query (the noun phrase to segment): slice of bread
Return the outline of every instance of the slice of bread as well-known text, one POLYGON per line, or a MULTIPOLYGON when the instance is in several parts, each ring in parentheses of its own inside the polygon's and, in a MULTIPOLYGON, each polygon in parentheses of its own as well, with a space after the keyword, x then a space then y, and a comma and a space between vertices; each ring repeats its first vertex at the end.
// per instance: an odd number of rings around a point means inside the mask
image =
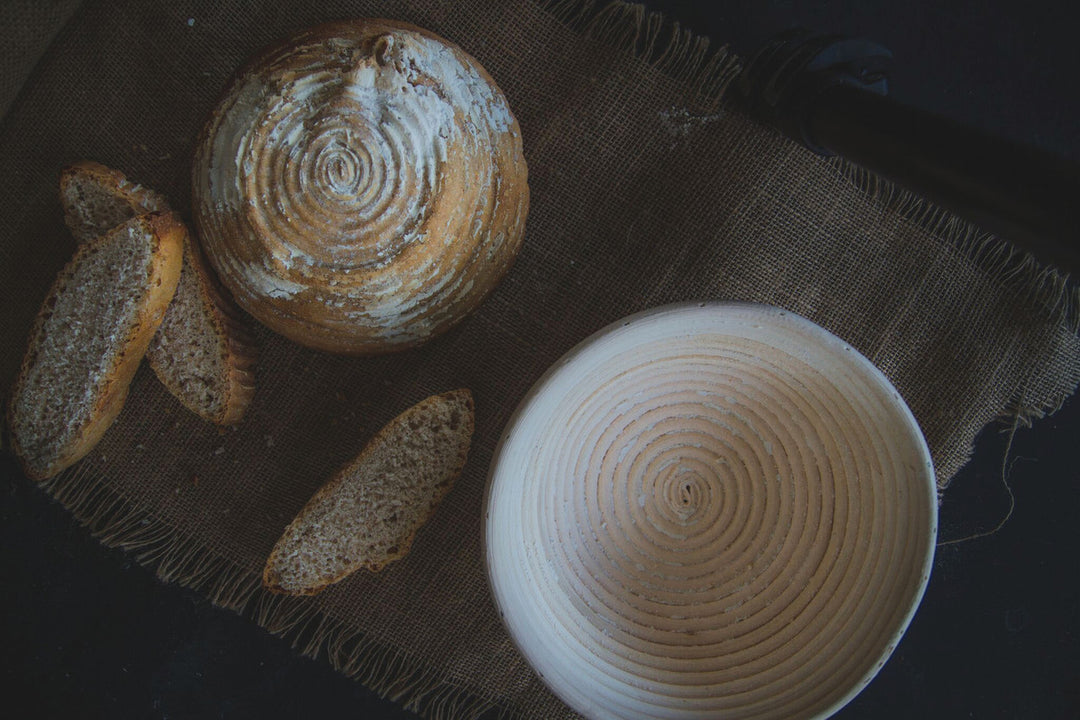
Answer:
POLYGON ((45 480, 76 462, 94 447, 120 412, 133 377, 178 285, 187 229, 173 213, 154 213, 129 220, 105 235, 81 245, 70 263, 60 272, 34 323, 29 344, 8 405, 8 422, 13 448, 29 478, 45 480))
POLYGON ((113 228, 134 217, 156 211, 168 211, 170 207, 163 196, 128 180, 123 173, 92 161, 82 161, 62 169, 60 177, 60 197, 66 224, 79 244, 90 241, 106 233, 113 228))
MULTIPOLYGON (((255 343, 238 310, 214 278, 196 243, 190 238, 185 247, 183 269, 177 292, 164 320, 147 353, 147 360, 161 382, 182 404, 205 420, 221 425, 233 425, 241 420, 254 394, 255 343)), ((66 167, 61 174, 60 195, 66 221, 78 241, 83 242, 103 234, 124 219, 169 206, 160 194, 131 182, 120 172, 91 161, 85 161, 66 167)))
POLYGON ((361 452, 314 495, 284 532, 267 559, 262 584, 271 591, 293 595, 313 595, 361 568, 376 571, 408 553, 417 530, 429 519, 464 467, 474 428, 473 400, 470 391, 463 389, 427 398, 392 420, 370 440, 361 452))
POLYGON ((254 339, 237 310, 211 275, 196 244, 190 240, 185 244, 184 264, 176 294, 157 333, 152 340, 146 356, 148 362, 161 382, 182 404, 205 420, 220 425, 235 425, 242 419, 255 393, 254 367, 257 354, 254 339))

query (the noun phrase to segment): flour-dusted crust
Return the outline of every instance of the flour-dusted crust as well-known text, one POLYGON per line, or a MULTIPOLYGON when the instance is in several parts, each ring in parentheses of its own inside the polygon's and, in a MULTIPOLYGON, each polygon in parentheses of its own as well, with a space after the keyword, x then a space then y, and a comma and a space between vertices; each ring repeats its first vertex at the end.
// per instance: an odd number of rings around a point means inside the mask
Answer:
POLYGON ((474 59, 452 44, 421 28, 389 20, 361 20, 318 26, 291 37, 257 57, 239 72, 211 117, 198 144, 193 167, 194 216, 208 259, 240 305, 269 327, 297 342, 328 351, 355 354, 378 353, 413 347, 448 329, 476 307, 506 273, 520 248, 529 198, 520 130, 500 89, 474 59))

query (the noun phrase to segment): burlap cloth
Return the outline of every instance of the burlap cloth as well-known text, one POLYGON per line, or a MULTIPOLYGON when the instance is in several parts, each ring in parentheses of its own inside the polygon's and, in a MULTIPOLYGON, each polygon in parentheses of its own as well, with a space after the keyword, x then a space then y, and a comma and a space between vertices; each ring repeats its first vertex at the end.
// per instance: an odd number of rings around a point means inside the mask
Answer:
POLYGON ((195 136, 231 73, 252 51, 297 29, 323 20, 372 15, 404 19, 441 33, 478 58, 503 88, 523 130, 533 201, 523 250, 510 275, 477 313, 446 336, 419 350, 375 359, 340 358, 309 351, 261 329, 257 398, 240 428, 223 433, 182 409, 143 367, 120 419, 93 453, 46 487, 107 543, 131 548, 164 579, 196 588, 218 603, 241 611, 375 689, 427 714, 466 717, 493 708, 521 717, 554 718, 571 715, 537 680, 516 652, 489 600, 480 550, 480 511, 489 461, 503 425, 526 390, 553 361, 585 336, 629 312, 685 299, 734 299, 777 304, 808 317, 854 344, 889 376, 915 412, 930 445, 942 488, 965 461, 979 428, 1001 416, 1029 419, 1058 406, 1080 380, 1077 291, 1065 280, 929 206, 834 162, 824 161, 740 116, 722 94, 738 63, 628 6, 589 12, 576 2, 545 6, 525 1, 284 3, 267 0, 161 3, 106 1, 7 4, 2 11, 7 34, 0 102, 9 109, 0 130, 0 289, 3 299, 0 381, 11 383, 33 315, 52 279, 74 248, 59 213, 56 175, 65 162, 98 159, 163 192, 185 214, 190 206, 189 163, 195 136), (465 386, 476 394, 478 428, 467 470, 406 558, 376 576, 363 572, 310 601, 273 599, 258 588, 260 566, 278 535, 309 495, 385 421, 430 393, 465 386))

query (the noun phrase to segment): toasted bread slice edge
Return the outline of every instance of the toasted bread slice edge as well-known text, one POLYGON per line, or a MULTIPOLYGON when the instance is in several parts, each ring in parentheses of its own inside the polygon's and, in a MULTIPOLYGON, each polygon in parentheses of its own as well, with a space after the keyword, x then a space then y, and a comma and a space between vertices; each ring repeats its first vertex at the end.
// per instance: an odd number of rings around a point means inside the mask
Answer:
POLYGON ((119 413, 126 399, 129 385, 176 289, 182 262, 183 243, 186 233, 183 223, 173 213, 155 213, 150 216, 130 221, 147 223, 152 232, 154 245, 145 288, 136 321, 118 344, 121 349, 107 375, 109 380, 99 391, 87 421, 72 441, 58 453, 56 459, 44 466, 38 466, 28 461, 15 431, 18 404, 15 400, 21 392, 30 368, 37 360, 37 354, 46 322, 51 317, 56 298, 71 280, 78 265, 94 249, 94 243, 112 242, 111 233, 79 247, 75 255, 58 275, 34 321, 27 350, 10 396, 7 421, 12 448, 27 476, 39 481, 48 479, 78 461, 96 445, 119 413))

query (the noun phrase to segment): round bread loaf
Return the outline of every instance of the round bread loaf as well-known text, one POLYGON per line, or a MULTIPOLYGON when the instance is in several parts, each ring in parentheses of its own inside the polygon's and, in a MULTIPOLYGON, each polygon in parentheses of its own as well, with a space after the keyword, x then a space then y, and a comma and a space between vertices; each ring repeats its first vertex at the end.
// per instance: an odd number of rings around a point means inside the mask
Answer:
POLYGON ((196 151, 193 170, 194 220, 209 260, 241 306, 267 326, 297 342, 326 351, 355 354, 380 353, 413 347, 450 328, 478 305, 507 272, 521 244, 529 197, 520 130, 500 89, 477 62, 456 46, 425 30, 396 21, 360 20, 318 26, 293 36, 259 55, 238 73, 207 124, 196 151))

